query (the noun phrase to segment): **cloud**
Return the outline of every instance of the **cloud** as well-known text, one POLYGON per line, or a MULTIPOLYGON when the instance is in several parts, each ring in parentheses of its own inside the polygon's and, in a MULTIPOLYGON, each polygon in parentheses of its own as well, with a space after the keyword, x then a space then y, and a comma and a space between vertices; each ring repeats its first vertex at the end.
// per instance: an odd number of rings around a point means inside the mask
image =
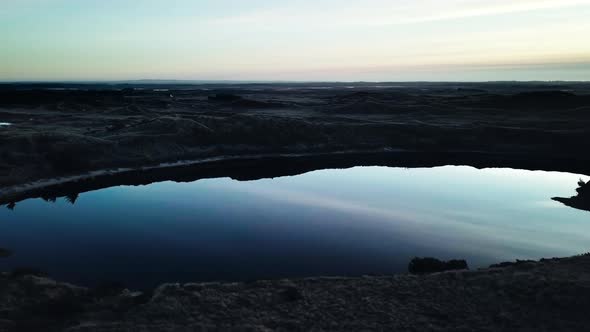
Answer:
POLYGON ((484 16, 553 9, 584 5, 590 5, 590 0, 498 0, 492 1, 470 0, 453 0, 449 1, 431 0, 418 0, 409 2, 386 0, 370 0, 359 3, 342 2, 340 6, 332 1, 307 2, 270 7, 240 14, 211 20, 210 23, 219 24, 240 24, 270 26, 321 26, 325 27, 348 26, 376 26, 421 23, 484 16))
MULTIPOLYGON (((378 21, 374 24, 406 24, 457 19, 484 16, 525 12, 540 10, 554 9, 582 5, 590 5, 590 1, 586 0, 563 0, 559 1, 549 0, 525 0, 515 1, 497 0, 495 1, 457 1, 453 2, 446 8, 439 8, 435 11, 431 10, 427 10, 423 15, 417 14, 407 18, 401 18, 388 23, 387 21, 378 21)), ((433 3, 429 8, 437 9, 438 6, 433 3)))

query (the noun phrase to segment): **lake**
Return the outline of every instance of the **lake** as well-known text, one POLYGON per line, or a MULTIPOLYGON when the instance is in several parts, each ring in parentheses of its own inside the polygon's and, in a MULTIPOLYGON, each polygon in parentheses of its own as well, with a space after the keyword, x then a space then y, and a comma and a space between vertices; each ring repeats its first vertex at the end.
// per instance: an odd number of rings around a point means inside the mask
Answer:
POLYGON ((567 173, 500 169, 476 169, 464 166, 447 166, 433 168, 358 167, 315 171, 295 176, 239 182, 228 178, 206 179, 188 183, 162 182, 144 186, 120 186, 81 194, 73 204, 64 198, 51 203, 40 199, 31 199, 18 203, 14 210, 0 208, 0 247, 10 249, 14 255, 0 259, 0 271, 24 266, 39 268, 57 279, 91 286, 103 281, 119 281, 133 288, 151 287, 163 282, 179 282, 317 276, 405 273, 409 260, 415 256, 431 256, 443 259, 466 259, 472 269, 501 261, 575 255, 590 250, 590 213, 570 208, 550 199, 555 196, 574 196, 577 180, 588 176, 567 173))

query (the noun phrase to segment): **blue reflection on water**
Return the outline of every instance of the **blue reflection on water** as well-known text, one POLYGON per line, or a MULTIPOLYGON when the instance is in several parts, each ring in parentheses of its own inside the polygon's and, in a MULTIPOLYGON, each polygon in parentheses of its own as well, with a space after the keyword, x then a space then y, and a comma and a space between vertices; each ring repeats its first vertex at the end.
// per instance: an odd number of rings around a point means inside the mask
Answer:
POLYGON ((412 256, 434 256, 444 259, 465 257, 473 268, 505 260, 573 255, 587 251, 590 241, 590 214, 569 208, 552 201, 550 196, 572 196, 580 175, 552 172, 536 172, 506 169, 478 169, 450 166, 429 169, 409 169, 378 167, 360 167, 343 170, 323 170, 292 177, 240 182, 225 178, 202 180, 191 183, 164 182, 140 187, 118 187, 82 194, 74 206, 62 199, 54 204, 37 199, 19 203, 14 211, 0 209, 0 246, 14 250, 14 256, 0 260, 0 270, 22 265, 39 267, 59 279, 90 285, 102 280, 117 280, 134 287, 151 286, 164 281, 233 280, 321 275, 350 275, 403 272, 412 256))

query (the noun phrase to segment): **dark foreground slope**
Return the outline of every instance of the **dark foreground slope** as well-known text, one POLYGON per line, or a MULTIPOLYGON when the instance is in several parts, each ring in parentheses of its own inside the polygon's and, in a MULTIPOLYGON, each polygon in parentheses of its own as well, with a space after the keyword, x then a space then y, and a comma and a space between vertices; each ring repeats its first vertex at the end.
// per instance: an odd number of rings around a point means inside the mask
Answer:
POLYGON ((244 283, 166 284, 147 294, 125 290, 105 289, 91 290, 32 276, 0 275, 0 331, 232 331, 297 331, 359 331, 363 330, 440 331, 585 331, 590 323, 587 309, 590 304, 590 255, 570 258, 525 262, 471 272, 467 271, 450 272, 421 276, 404 275, 355 278, 314 278, 293 280, 260 281, 244 283))
POLYGON ((436 153, 452 153, 457 163, 473 163, 472 153, 479 153, 485 165, 494 166, 494 160, 527 159, 533 168, 589 172, 589 154, 579 150, 590 134, 590 100, 588 83, 508 83, 462 84, 424 83, 393 85, 379 85, 364 83, 352 87, 341 84, 213 85, 0 85, 0 188, 44 178, 79 174, 98 169, 154 165, 163 162, 221 156, 268 155, 283 153, 329 153, 341 151, 410 151, 437 159, 436 153), (469 156, 462 162, 461 155, 469 156))

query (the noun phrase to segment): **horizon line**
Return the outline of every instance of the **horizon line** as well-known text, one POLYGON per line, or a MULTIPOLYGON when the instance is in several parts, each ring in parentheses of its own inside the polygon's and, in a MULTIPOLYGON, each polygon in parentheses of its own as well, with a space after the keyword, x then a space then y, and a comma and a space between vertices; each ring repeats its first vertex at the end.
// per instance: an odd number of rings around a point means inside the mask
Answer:
POLYGON ((232 84, 236 83, 243 84, 305 84, 312 83, 316 84, 325 83, 332 84, 336 83, 341 84, 387 84, 394 83, 398 84, 419 83, 514 83, 590 83, 590 80, 468 80, 464 81, 460 80, 413 80, 391 81, 371 81, 361 80, 357 81, 317 80, 230 80, 232 79, 222 80, 194 79, 128 79, 106 80, 92 80, 0 80, 0 84, 126 84, 133 83, 156 84, 172 84, 176 83, 197 84, 232 84))

